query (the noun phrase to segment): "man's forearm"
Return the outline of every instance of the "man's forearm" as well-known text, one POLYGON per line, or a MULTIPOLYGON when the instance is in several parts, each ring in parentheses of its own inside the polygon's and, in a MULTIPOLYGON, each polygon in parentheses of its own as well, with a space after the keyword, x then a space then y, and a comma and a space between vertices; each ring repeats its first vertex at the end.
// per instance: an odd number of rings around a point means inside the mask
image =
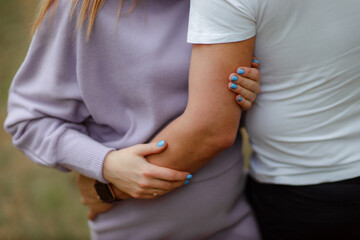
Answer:
POLYGON ((193 172, 197 170, 206 164, 215 156, 223 150, 231 146, 234 140, 233 136, 230 137, 222 135, 217 135, 217 130, 209 129, 202 123, 198 123, 198 121, 191 121, 191 117, 187 117, 185 113, 170 124, 154 138, 154 141, 159 141, 163 139, 166 139, 168 146, 166 150, 160 154, 152 155, 147 157, 148 161, 151 163, 178 170, 193 172))
POLYGON ((234 101, 234 95, 227 90, 227 78, 230 73, 235 71, 237 66, 250 66, 255 38, 241 42, 215 45, 200 45, 194 46, 192 55, 189 80, 189 102, 184 114, 175 120, 165 128, 155 137, 154 141, 165 140, 168 142, 168 148, 163 152, 159 154, 148 156, 148 160, 152 163, 179 170, 195 171, 204 165, 221 151, 231 146, 236 137, 241 114, 241 110, 234 101))

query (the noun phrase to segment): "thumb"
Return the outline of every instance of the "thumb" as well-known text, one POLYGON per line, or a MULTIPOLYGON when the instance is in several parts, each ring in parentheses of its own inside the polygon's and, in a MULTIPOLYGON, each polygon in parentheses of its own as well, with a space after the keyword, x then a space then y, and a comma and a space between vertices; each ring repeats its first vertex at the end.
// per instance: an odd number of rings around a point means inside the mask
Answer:
POLYGON ((166 141, 162 140, 163 141, 149 143, 147 144, 139 144, 135 146, 134 147, 135 154, 140 155, 144 157, 149 155, 159 153, 163 151, 167 148, 167 144, 166 141))

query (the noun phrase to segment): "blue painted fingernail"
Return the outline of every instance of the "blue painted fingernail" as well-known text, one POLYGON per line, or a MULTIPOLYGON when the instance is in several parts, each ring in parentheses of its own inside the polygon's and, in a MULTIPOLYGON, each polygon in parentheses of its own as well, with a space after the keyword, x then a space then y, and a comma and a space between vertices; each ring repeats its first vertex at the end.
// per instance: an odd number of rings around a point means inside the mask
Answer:
POLYGON ((242 97, 239 97, 238 100, 240 102, 243 100, 242 97))
POLYGON ((184 184, 185 185, 189 184, 191 182, 188 180, 186 180, 184 184))
POLYGON ((255 59, 251 60, 256 63, 260 64, 261 63, 257 60, 255 59))
POLYGON ((230 87, 232 88, 230 89, 236 89, 237 88, 236 84, 232 83, 230 87))
POLYGON ((245 73, 245 72, 243 69, 239 69, 237 73, 241 75, 245 73))
POLYGON ((158 142, 157 146, 159 147, 163 147, 165 145, 165 141, 163 140, 159 142, 158 142))
POLYGON ((238 79, 238 77, 236 76, 232 76, 231 80, 233 81, 237 81, 238 79))
POLYGON ((188 180, 192 179, 193 176, 190 174, 188 175, 187 175, 186 179, 188 179, 188 180))

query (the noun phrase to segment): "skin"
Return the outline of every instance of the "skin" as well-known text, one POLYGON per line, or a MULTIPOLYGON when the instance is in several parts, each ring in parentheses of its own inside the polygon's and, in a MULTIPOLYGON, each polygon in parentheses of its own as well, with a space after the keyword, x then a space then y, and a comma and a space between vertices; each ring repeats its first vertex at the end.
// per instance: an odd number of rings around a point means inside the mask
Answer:
POLYGON ((245 41, 233 43, 209 45, 193 45, 189 77, 189 95, 188 104, 184 113, 170 124, 157 135, 154 140, 166 139, 169 145, 166 151, 148 157, 148 162, 174 169, 194 172, 209 162, 215 156, 219 153, 232 145, 236 137, 242 110, 233 102, 234 96, 223 86, 227 81, 229 73, 234 71, 239 66, 251 66, 251 63, 255 39, 253 38, 245 41))
MULTIPOLYGON (((138 182, 132 185, 123 182, 125 178, 132 182, 129 173, 123 173, 125 157, 132 158, 131 151, 121 156, 121 150, 109 153, 104 162, 104 177, 113 184, 113 188, 119 198, 124 199, 131 197, 140 198, 156 198, 152 195, 155 191, 158 197, 183 185, 187 172, 193 172, 205 165, 212 158, 221 151, 231 146, 236 136, 241 113, 241 107, 246 109, 250 107, 260 89, 260 76, 258 70, 243 66, 244 74, 227 74, 234 71, 238 65, 250 66, 254 43, 254 38, 242 42, 211 45, 194 45, 192 56, 189 81, 189 100, 188 105, 184 113, 170 124, 154 138, 154 142, 165 138, 169 144, 167 149, 163 148, 154 154, 147 152, 149 156, 142 155, 143 163, 153 164, 183 171, 184 175, 170 178, 171 185, 166 185, 166 179, 161 175, 156 175, 150 170, 143 169, 137 177, 138 182), (236 82, 237 88, 243 99, 241 102, 237 101, 238 95, 234 99, 234 94, 224 87, 235 75, 239 78, 236 82), (208 59, 208 61, 200 61, 200 59, 208 59)), ((100 200, 84 196, 83 204, 90 206, 89 218, 94 219, 98 213, 111 209, 111 204, 99 203, 100 200)), ((80 182, 79 186, 83 193, 88 188, 92 188, 91 184, 84 184, 80 182)), ((253 67, 259 67, 258 63, 253 62, 253 67)))
MULTIPOLYGON (((242 110, 233 101, 233 95, 224 87, 224 79, 228 78, 228 73, 234 71, 238 65, 250 66, 254 44, 254 38, 242 42, 211 45, 194 45, 192 54, 189 81, 189 99, 185 112, 160 132, 153 140, 157 142, 165 138, 170 146, 164 151, 146 157, 149 163, 176 170, 188 172, 194 172, 203 166, 221 151, 231 146, 235 140, 242 110), (202 62, 201 59, 210 59, 202 62)), ((157 173, 149 171, 145 168, 139 168, 140 174, 133 184, 124 184, 124 179, 134 179, 124 163, 126 154, 123 154, 124 150, 110 152, 106 157, 103 166, 103 177, 117 188, 136 198, 150 198, 152 193, 157 192, 159 196, 179 186, 178 181, 184 181, 187 176, 173 173, 170 177, 164 173, 157 173), (165 183, 172 180, 171 184, 165 183)))
POLYGON ((130 197, 146 199, 154 198, 153 194, 155 191, 158 197, 174 189, 184 185, 189 172, 183 172, 151 164, 147 161, 146 156, 153 154, 158 154, 166 149, 167 146, 166 141, 163 146, 159 147, 157 141, 149 144, 141 144, 137 145, 117 151, 110 152, 106 157, 104 163, 104 175, 105 179, 114 184, 114 188, 116 188, 127 195, 122 194, 122 199, 130 197))

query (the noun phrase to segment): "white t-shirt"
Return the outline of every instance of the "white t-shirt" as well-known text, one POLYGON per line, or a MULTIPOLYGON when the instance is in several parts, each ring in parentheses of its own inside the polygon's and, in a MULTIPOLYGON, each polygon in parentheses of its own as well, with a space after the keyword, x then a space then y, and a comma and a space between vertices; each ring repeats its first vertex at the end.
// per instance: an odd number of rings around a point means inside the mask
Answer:
POLYGON ((261 91, 253 107, 246 115, 246 127, 250 135, 254 153, 250 166, 250 174, 261 182, 296 185, 302 185, 336 181, 360 176, 360 0, 308 0, 296 1, 274 0, 192 0, 191 5, 188 41, 192 43, 219 43, 243 41, 256 35, 255 55, 261 62, 262 84, 261 91))

